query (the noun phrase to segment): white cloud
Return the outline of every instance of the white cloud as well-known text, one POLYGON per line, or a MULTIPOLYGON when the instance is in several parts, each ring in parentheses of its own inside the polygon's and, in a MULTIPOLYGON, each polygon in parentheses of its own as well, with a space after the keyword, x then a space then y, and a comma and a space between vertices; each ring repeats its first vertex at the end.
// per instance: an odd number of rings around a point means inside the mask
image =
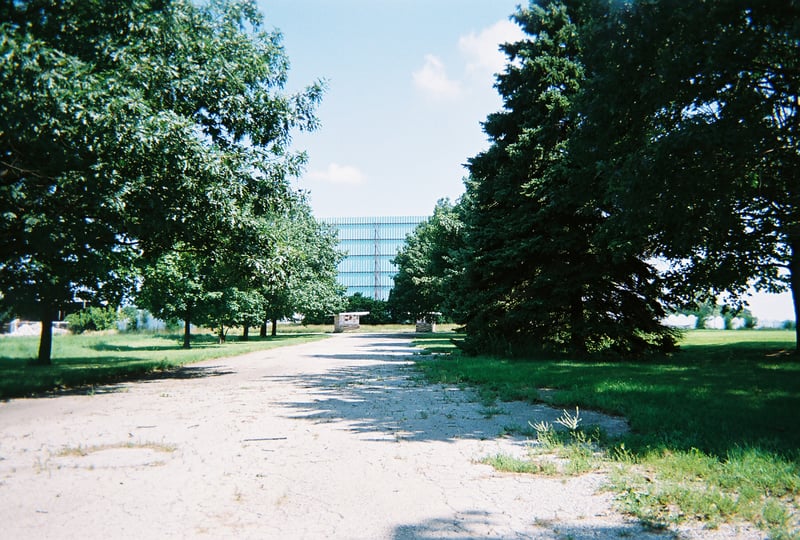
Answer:
POLYGON ((341 165, 337 163, 330 163, 326 169, 322 171, 311 171, 308 175, 309 179, 340 185, 359 185, 365 183, 365 176, 357 167, 346 165, 341 165))
POLYGON ((473 32, 460 37, 458 45, 460 50, 467 58, 467 71, 491 75, 501 72, 504 68, 507 58, 505 54, 499 50, 500 44, 518 41, 525 38, 525 34, 518 25, 508 20, 502 20, 482 30, 478 33, 473 32))
POLYGON ((492 87, 488 82, 495 74, 503 71, 507 60, 506 55, 499 50, 500 44, 518 41, 527 36, 518 25, 508 20, 502 20, 480 31, 462 35, 458 41, 458 48, 466 63, 459 79, 451 79, 448 75, 444 64, 440 58, 432 54, 426 54, 424 66, 413 73, 413 81, 417 89, 436 100, 446 100, 460 97, 475 87, 492 87))
POLYGON ((443 62, 436 55, 429 54, 425 56, 425 63, 423 67, 412 74, 414 83, 417 88, 432 97, 438 99, 449 99, 457 97, 461 94, 461 84, 457 81, 448 78, 443 62))

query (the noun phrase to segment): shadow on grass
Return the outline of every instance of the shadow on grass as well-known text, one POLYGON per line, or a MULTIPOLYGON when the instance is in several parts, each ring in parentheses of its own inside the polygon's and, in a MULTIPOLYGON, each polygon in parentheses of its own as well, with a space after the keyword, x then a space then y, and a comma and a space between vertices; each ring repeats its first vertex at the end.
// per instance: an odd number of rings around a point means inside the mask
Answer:
POLYGON ((168 345, 136 346, 125 345, 105 342, 101 342, 88 347, 91 349, 100 352, 123 352, 146 351, 168 351, 182 349, 181 345, 176 343, 168 345))
POLYGON ((420 340, 420 345, 427 351, 434 354, 443 354, 450 353, 456 350, 456 346, 450 338, 427 338, 429 339, 420 340))
MULTIPOLYGON (((164 340, 164 345, 132 345, 112 339, 101 341, 87 347, 99 352, 138 352, 147 351, 151 352, 183 350, 183 336, 178 334, 159 334, 146 337, 156 340, 164 340)), ((220 344, 216 335, 205 334, 193 335, 191 339, 191 349, 198 349, 222 346, 235 346, 241 344, 264 342, 273 342, 289 341, 313 335, 312 333, 293 333, 267 337, 251 336, 246 340, 238 336, 228 336, 224 343, 220 344)))
POLYGON ((17 346, 15 350, 7 349, 5 354, 0 353, 0 399, 45 396, 67 392, 72 393, 97 392, 99 386, 159 378, 192 378, 225 374, 204 368, 190 368, 182 366, 204 360, 253 352, 260 349, 259 343, 263 343, 266 350, 272 344, 302 340, 311 334, 280 335, 266 338, 254 337, 246 341, 233 339, 220 346, 213 335, 193 335, 191 349, 183 349, 178 334, 155 335, 151 334, 68 336, 56 349, 62 356, 55 354, 50 365, 44 366, 34 365, 25 348, 17 346))
POLYGON ((797 413, 800 409, 800 363, 797 356, 786 354, 786 343, 757 342, 687 345, 674 355, 639 361, 586 361, 543 359, 511 360, 483 357, 463 357, 456 354, 444 360, 423 360, 419 365, 429 379, 436 382, 467 383, 506 400, 541 400, 559 407, 580 407, 624 416, 629 419, 632 432, 623 439, 627 448, 639 452, 662 448, 672 450, 700 450, 723 456, 742 447, 757 447, 796 458, 800 447, 800 430, 795 429, 797 413))
POLYGON ((126 384, 165 379, 194 379, 227 375, 233 373, 216 366, 171 366, 163 362, 130 360, 122 361, 116 356, 91 358, 91 364, 84 358, 60 358, 54 366, 24 366, 17 370, 5 370, 4 377, 0 382, 0 399, 24 397, 35 398, 69 395, 102 394, 120 391, 126 384))
POLYGON ((86 380, 91 380, 91 383, 76 383, 63 388, 37 393, 28 397, 46 397, 50 398, 75 395, 96 395, 117 393, 124 390, 129 384, 163 380, 185 380, 198 379, 231 375, 233 371, 223 369, 219 366, 209 366, 197 367, 183 366, 169 369, 146 370, 141 372, 135 370, 127 373, 107 376, 105 381, 98 379, 95 373, 87 374, 86 380))

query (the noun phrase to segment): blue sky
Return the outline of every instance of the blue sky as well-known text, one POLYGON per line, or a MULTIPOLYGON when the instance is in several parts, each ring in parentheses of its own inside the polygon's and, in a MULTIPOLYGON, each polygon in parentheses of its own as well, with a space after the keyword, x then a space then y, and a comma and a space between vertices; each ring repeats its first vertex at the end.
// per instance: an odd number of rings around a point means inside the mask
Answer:
POLYGON ((493 73, 502 70, 504 58, 497 44, 521 37, 521 30, 508 19, 520 1, 512 0, 258 0, 267 26, 280 29, 284 36, 284 43, 291 65, 287 90, 294 91, 318 79, 327 79, 328 89, 317 112, 323 127, 312 133, 295 134, 295 148, 307 151, 309 158, 308 169, 295 185, 310 192, 310 202, 317 217, 430 214, 439 197, 457 198, 463 192, 464 162, 489 145, 480 126, 488 114, 499 109, 501 102, 494 87, 493 73))
MULTIPOLYGON (((295 148, 308 152, 309 160, 306 172, 295 185, 309 192, 311 205, 317 218, 345 216, 430 215, 437 200, 445 196, 453 200, 463 193, 464 163, 489 145, 480 125, 490 113, 500 109, 502 103, 494 87, 494 74, 503 68, 505 58, 498 50, 499 43, 519 39, 523 33, 508 18, 524 0, 258 0, 267 28, 277 28, 284 34, 284 45, 291 64, 287 89, 292 92, 323 78, 329 87, 317 112, 323 126, 315 132, 295 134, 295 148)), ((751 301, 752 312, 762 320, 793 320, 791 298, 787 295, 756 295, 751 301)))

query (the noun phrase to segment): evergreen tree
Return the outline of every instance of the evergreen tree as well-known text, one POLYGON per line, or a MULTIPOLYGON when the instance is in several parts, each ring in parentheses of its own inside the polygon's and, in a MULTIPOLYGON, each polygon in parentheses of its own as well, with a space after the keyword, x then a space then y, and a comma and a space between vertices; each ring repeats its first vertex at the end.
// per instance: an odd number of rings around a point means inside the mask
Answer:
POLYGON ((670 331, 658 322, 663 315, 655 272, 637 253, 618 249, 601 234, 606 215, 602 203, 603 187, 596 185, 590 170, 578 167, 571 157, 574 134, 579 123, 575 106, 587 75, 582 60, 580 6, 559 0, 547 0, 517 11, 514 18, 531 38, 503 46, 510 59, 505 72, 498 76, 497 87, 504 101, 504 110, 489 116, 484 127, 493 145, 469 161, 471 176, 467 183, 469 205, 465 214, 467 244, 470 248, 466 276, 467 350, 517 355, 544 348, 578 353, 610 349, 623 353, 638 353, 650 347, 670 347, 674 342, 670 331))

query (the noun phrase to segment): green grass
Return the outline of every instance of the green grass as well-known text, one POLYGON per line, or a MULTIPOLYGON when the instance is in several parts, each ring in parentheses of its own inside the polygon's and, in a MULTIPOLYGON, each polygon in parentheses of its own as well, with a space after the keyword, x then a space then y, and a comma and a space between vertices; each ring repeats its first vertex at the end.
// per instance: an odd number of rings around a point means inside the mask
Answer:
POLYGON ((95 333, 78 335, 55 335, 53 343, 52 366, 33 366, 32 359, 37 355, 38 337, 0 337, 0 399, 27 396, 50 391, 112 383, 133 379, 157 371, 164 371, 203 360, 235 355, 325 338, 323 334, 295 333, 266 338, 252 337, 246 342, 229 335, 227 343, 220 345, 213 334, 197 334, 192 336, 192 349, 182 349, 182 335, 142 333, 95 333))
POLYGON ((800 529, 800 429, 796 428, 800 405, 800 358, 789 354, 795 348, 793 331, 690 331, 684 338, 680 351, 670 356, 639 361, 594 361, 541 358, 524 361, 460 356, 448 343, 455 335, 423 336, 416 344, 432 352, 453 352, 448 356, 419 361, 418 366, 430 381, 477 386, 482 396, 547 402, 562 408, 578 406, 624 416, 629 422, 632 432, 606 446, 606 457, 623 469, 612 481, 626 510, 655 526, 677 521, 699 519, 711 526, 725 521, 746 520, 768 530, 775 538, 790 537, 800 529))
POLYGON ((483 458, 480 463, 492 466, 496 469, 504 472, 534 474, 553 476, 560 474, 556 464, 551 461, 543 461, 517 458, 503 454, 497 454, 483 458))

